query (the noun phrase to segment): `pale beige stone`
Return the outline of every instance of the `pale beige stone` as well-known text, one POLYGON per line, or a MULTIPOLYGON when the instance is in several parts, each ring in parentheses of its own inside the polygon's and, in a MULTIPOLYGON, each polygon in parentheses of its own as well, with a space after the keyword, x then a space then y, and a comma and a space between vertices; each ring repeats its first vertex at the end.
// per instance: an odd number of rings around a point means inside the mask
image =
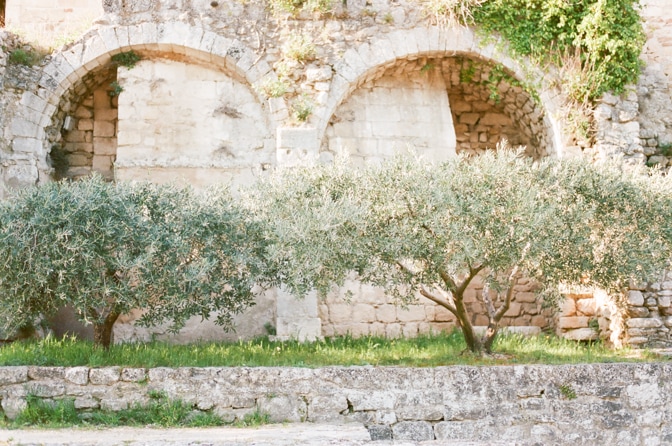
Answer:
POLYGON ((380 322, 393 322, 397 321, 397 306, 388 304, 379 306, 376 310, 376 320, 380 322))
POLYGON ((420 321, 424 321, 426 317, 425 315, 424 306, 420 305, 409 305, 405 308, 401 307, 398 308, 397 315, 398 320, 403 322, 420 321))
POLYGON ((587 328, 590 318, 585 316, 576 316, 574 317, 560 317, 558 320, 558 328, 564 329, 583 328, 587 328))
POLYGON ((596 314, 597 310, 597 305, 596 300, 591 298, 592 299, 581 299, 576 302, 577 309, 580 314, 587 316, 591 316, 596 314))

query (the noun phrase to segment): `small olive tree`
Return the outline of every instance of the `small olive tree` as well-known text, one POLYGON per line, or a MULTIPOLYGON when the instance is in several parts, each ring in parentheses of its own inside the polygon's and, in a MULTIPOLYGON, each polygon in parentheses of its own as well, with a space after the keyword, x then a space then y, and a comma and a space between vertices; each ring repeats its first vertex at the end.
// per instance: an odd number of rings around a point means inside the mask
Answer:
POLYGON ((646 176, 612 165, 591 166, 585 162, 542 161, 536 163, 511 151, 504 150, 473 158, 460 157, 440 165, 427 164, 410 157, 401 157, 382 165, 353 170, 345 161, 280 172, 263 181, 250 193, 248 202, 272 243, 268 246, 269 273, 299 296, 314 288, 323 294, 342 283, 353 270, 363 282, 383 287, 405 304, 420 295, 448 309, 455 316, 471 352, 490 352, 500 321, 509 308, 516 281, 522 274, 537 280, 551 290, 561 283, 597 286, 618 292, 633 278, 644 278, 663 269, 670 254, 670 181, 660 175, 646 176), (476 336, 464 300, 465 291, 478 274, 485 276, 482 298, 489 322, 484 336, 476 336))
POLYGON ((145 309, 139 323, 150 325, 172 320, 171 328, 177 332, 191 316, 209 317, 212 312, 218 312, 216 321, 225 326, 230 325, 232 316, 253 303, 252 288, 256 279, 261 240, 254 240, 254 227, 245 223, 241 212, 225 192, 221 191, 196 196, 190 189, 147 184, 107 183, 98 176, 83 181, 52 183, 22 191, 0 205, 0 313, 5 329, 12 330, 51 315, 66 305, 71 306, 82 323, 94 325, 94 343, 108 348, 112 340, 112 326, 119 316, 135 308, 145 309))

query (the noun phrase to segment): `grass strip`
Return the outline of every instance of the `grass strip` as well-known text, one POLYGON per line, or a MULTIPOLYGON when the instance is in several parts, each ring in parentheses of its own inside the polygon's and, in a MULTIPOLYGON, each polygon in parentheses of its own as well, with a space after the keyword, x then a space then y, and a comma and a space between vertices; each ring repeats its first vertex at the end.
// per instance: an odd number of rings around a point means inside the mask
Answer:
POLYGON ((295 341, 277 342, 265 338, 229 343, 213 342, 184 345, 173 345, 163 342, 116 344, 107 351, 96 347, 90 342, 68 337, 16 342, 0 347, 0 366, 34 365, 39 366, 81 366, 98 367, 111 366, 134 367, 168 367, 283 366, 287 367, 360 366, 370 365, 381 366, 430 367, 452 365, 561 364, 655 361, 659 359, 645 351, 617 350, 610 349, 601 342, 579 343, 548 335, 534 337, 506 334, 498 336, 494 348, 496 355, 483 357, 465 353, 465 344, 461 333, 455 332, 425 335, 414 338, 389 339, 371 336, 359 338, 346 337, 328 338, 314 343, 300 343, 295 341))

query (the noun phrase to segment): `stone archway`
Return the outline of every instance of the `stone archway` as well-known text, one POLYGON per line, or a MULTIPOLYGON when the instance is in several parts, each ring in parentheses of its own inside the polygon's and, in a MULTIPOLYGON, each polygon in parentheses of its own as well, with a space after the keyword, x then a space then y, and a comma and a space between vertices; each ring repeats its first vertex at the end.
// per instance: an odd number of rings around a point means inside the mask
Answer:
MULTIPOLYGON (((209 67, 227 73, 248 87, 267 77, 276 77, 271 68, 265 61, 256 59, 253 52, 240 42, 182 22, 144 23, 139 25, 103 27, 89 31, 83 38, 68 49, 55 55, 43 69, 37 92, 24 92, 21 103, 26 110, 17 126, 23 130, 13 141, 13 150, 34 155, 41 177, 52 171, 47 158, 53 144, 59 141, 69 113, 75 111, 77 98, 93 88, 95 83, 92 79, 100 79, 98 74, 110 69, 112 55, 123 52, 135 51, 148 58, 163 57, 185 61, 197 65, 209 67)), ((284 101, 276 99, 273 110, 267 110, 266 100, 250 89, 252 96, 264 108, 270 134, 274 134, 280 120, 284 118, 286 111, 284 101)))
POLYGON ((533 107, 529 112, 537 122, 534 127, 537 134, 543 134, 543 138, 538 142, 540 146, 544 146, 548 155, 561 157, 564 137, 561 125, 556 116, 561 111, 559 93, 552 88, 553 80, 548 75, 509 57, 502 48, 505 44, 498 42, 482 43, 472 30, 467 28, 455 29, 428 27, 408 30, 399 30, 383 35, 377 40, 371 43, 365 43, 346 51, 340 63, 333 68, 335 72, 331 83, 329 99, 315 115, 319 116, 316 122, 318 140, 324 141, 329 124, 337 110, 359 87, 383 76, 401 61, 409 63, 419 63, 423 66, 450 58, 459 58, 477 61, 488 67, 499 66, 506 75, 497 83, 505 83, 509 77, 522 83, 531 78, 535 81, 539 98, 537 107, 533 107))

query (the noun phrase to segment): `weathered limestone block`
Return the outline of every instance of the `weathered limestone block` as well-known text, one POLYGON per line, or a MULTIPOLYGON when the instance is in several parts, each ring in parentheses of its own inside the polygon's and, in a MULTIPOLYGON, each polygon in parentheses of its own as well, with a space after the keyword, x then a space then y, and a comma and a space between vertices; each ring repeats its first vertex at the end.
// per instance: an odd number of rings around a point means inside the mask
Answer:
POLYGON ((307 420, 313 422, 325 422, 337 420, 343 414, 348 411, 348 401, 343 395, 330 395, 328 396, 317 396, 310 399, 307 410, 307 420))
POLYGON ((25 399, 21 398, 3 398, 0 402, 5 415, 8 419, 12 420, 16 418, 23 410, 27 408, 27 403, 25 399))
POLYGON ((124 368, 121 372, 121 381, 130 382, 143 382, 147 380, 147 371, 143 368, 124 368))
POLYGON ((66 394, 66 387, 63 382, 58 380, 52 381, 32 381, 26 384, 25 386, 27 394, 31 394, 40 397, 47 397, 49 398, 62 396, 66 394))
POLYGON ((258 408, 260 412, 268 414, 271 422, 301 422, 306 420, 307 416, 307 407, 305 401, 301 398, 297 396, 287 395, 280 395, 272 397, 264 397, 257 400, 258 408))
POLYGON ((587 328, 590 318, 586 316, 575 316, 573 317, 560 317, 558 320, 558 328, 564 329, 581 328, 587 328))
POLYGON ((662 326, 663 324, 660 319, 648 318, 631 318, 625 321, 628 328, 657 328, 662 326))
POLYGON ((382 424, 391 425, 397 422, 397 417, 394 411, 388 410, 382 410, 378 411, 375 411, 374 420, 375 424, 382 424))
POLYGON ((591 328, 580 328, 568 330, 562 333, 562 338, 578 341, 595 340, 599 338, 599 335, 597 331, 591 328))
POLYGON ((650 312, 648 308, 644 307, 634 307, 634 306, 628 308, 628 315, 633 318, 645 318, 649 316, 650 312))
POLYGON ((100 407, 100 403, 97 399, 90 397, 79 397, 74 399, 74 405, 76 409, 96 409, 100 407))
POLYGON ((559 315, 560 314, 564 316, 575 316, 576 314, 576 302, 573 298, 569 297, 566 297, 563 302, 560 311, 559 315))
POLYGON ((423 421, 402 421, 392 426, 393 436, 395 440, 424 441, 434 440, 434 431, 430 423, 423 421))
POLYGON ((28 373, 28 366, 16 366, 14 367, 0 367, 0 386, 4 386, 12 384, 18 384, 26 382, 29 378, 28 373))
POLYGON ((628 303, 633 306, 640 306, 644 305, 644 297, 641 291, 635 290, 630 290, 628 293, 628 303))
POLYGON ((347 392, 346 397, 352 406, 353 410, 358 411, 362 411, 386 409, 394 409, 396 402, 396 397, 393 392, 377 391, 375 392, 366 393, 358 392, 347 392))
POLYGON ((393 435, 392 428, 388 425, 379 425, 373 424, 368 426, 367 427, 368 431, 371 437, 371 441, 388 441, 393 439, 393 435))
POLYGON ((97 385, 104 385, 108 386, 118 382, 120 380, 121 368, 119 367, 105 367, 103 368, 94 368, 90 369, 89 374, 89 379, 92 384, 97 385))
POLYGON ((66 369, 64 375, 65 380, 71 383, 79 385, 84 385, 88 384, 89 378, 89 367, 72 367, 66 369))
POLYGON ((63 379, 65 374, 65 367, 34 367, 32 366, 28 368, 28 377, 32 380, 56 380, 63 379))
POLYGON ((397 317, 400 322, 425 321, 425 313, 424 306, 420 305, 409 305, 405 307, 399 307, 397 310, 397 317))

